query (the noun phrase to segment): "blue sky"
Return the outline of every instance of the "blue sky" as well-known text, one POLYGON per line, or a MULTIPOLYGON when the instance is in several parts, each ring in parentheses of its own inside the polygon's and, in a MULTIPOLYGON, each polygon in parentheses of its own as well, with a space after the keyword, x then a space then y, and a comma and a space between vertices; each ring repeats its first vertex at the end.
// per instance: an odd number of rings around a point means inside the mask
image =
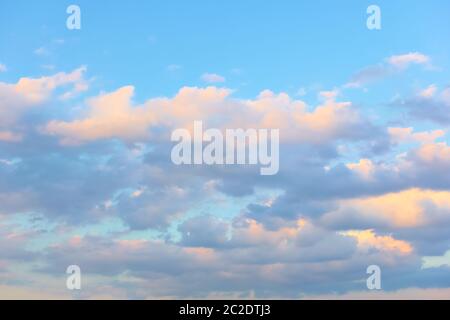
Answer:
POLYGON ((450 181, 447 174, 450 167, 448 129, 450 125, 450 2, 442 0, 424 1, 232 1, 33 1, 1 2, 0 7, 0 253, 0 298, 20 297, 31 298, 182 298, 247 297, 269 298, 338 297, 349 298, 422 297, 426 294, 442 298, 450 298, 450 181), (280 129, 280 172, 275 176, 263 177, 252 166, 175 166, 170 160, 170 133, 176 128, 189 128, 195 119, 222 129, 239 127, 280 129), (65 269, 72 264, 79 264, 89 283, 77 294, 65 289, 65 269), (365 286, 366 268, 375 263, 383 269, 383 292, 370 292, 365 286), (366 28, 367 7, 373 3, 381 7, 381 31, 366 28), (73 3, 81 8, 81 30, 66 29, 67 7, 73 3))
POLYGON ((251 97, 266 88, 293 93, 301 87, 316 85, 325 88, 333 87, 348 81, 349 73, 379 62, 385 57, 403 52, 426 50, 441 68, 448 67, 449 44, 439 40, 450 37, 446 14, 450 5, 444 1, 421 2, 411 5, 409 1, 380 1, 383 29, 374 33, 365 28, 367 1, 350 1, 340 4, 332 4, 328 1, 285 1, 282 6, 276 1, 258 1, 210 3, 206 1, 185 2, 175 1, 160 2, 140 1, 105 3, 101 1, 80 1, 83 29, 74 32, 64 28, 67 15, 60 16, 71 2, 62 1, 57 4, 49 2, 6 1, 2 5, 1 47, 2 57, 16 73, 2 76, 12 80, 20 74, 41 75, 43 64, 56 66, 62 70, 70 70, 81 65, 88 65, 92 73, 101 80, 108 89, 132 83, 138 88, 138 97, 143 92, 155 95, 172 95, 183 85, 202 85, 198 76, 208 71, 221 74, 245 97, 251 97), (48 56, 37 58, 32 51, 43 46, 48 52, 48 56), (166 72, 169 65, 177 65, 182 68, 174 75, 166 72), (64 38, 63 47, 54 42, 64 38), (234 69, 242 70, 240 75, 233 74, 234 69))

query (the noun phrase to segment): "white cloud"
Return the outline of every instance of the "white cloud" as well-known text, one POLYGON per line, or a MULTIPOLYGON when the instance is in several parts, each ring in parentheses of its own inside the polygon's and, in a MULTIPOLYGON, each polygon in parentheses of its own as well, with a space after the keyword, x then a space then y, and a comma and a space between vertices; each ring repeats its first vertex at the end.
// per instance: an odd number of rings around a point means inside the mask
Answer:
POLYGON ((387 59, 388 63, 393 66, 402 69, 407 68, 409 65, 414 64, 426 64, 430 62, 430 58, 427 56, 421 53, 417 52, 412 52, 414 53, 410 53, 401 55, 394 55, 387 59))
POLYGON ((206 73, 201 76, 202 80, 208 83, 219 83, 224 82, 227 80, 222 76, 217 74, 211 73, 206 73))
POLYGON ((51 53, 44 47, 40 47, 34 50, 34 54, 38 55, 39 56, 47 56, 51 53))
POLYGON ((5 65, 1 63, 0 64, 0 72, 6 72, 7 70, 7 69, 6 65, 5 65))
POLYGON ((338 97, 339 93, 339 91, 335 89, 336 90, 327 91, 323 91, 319 92, 319 97, 323 98, 325 100, 334 100, 338 97))

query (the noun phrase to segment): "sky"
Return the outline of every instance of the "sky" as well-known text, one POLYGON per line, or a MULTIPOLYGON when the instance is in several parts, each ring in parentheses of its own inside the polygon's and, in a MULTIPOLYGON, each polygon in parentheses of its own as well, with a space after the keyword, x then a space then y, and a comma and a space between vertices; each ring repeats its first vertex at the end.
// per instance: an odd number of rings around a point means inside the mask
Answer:
POLYGON ((0 4, 0 299, 152 299, 223 298, 340 299, 450 299, 450 293, 450 84, 450 3, 445 0, 415 1, 238 1, 44 1, 2 0, 0 4), (191 128, 195 120, 210 128, 278 129, 280 136, 279 172, 270 176, 259 175, 259 167, 248 165, 175 165, 171 159, 173 129, 191 128), (368 290, 366 269, 373 264, 381 268, 381 290, 368 290), (80 266, 82 289, 67 289, 67 266, 80 266), (371 31, 367 26, 369 5, 380 7, 382 28, 371 31), (81 29, 69 29, 66 23, 71 14, 65 11, 71 4, 80 7, 81 29))

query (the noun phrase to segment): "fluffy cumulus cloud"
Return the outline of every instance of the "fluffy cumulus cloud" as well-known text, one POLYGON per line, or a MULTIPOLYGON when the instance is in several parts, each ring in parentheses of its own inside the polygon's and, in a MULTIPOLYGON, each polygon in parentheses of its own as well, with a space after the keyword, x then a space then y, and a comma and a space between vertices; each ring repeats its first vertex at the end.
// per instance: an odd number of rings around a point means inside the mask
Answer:
POLYGON ((87 103, 91 109, 89 116, 87 118, 67 123, 67 122, 52 121, 47 125, 46 130, 49 134, 57 134, 63 136, 62 143, 72 143, 108 138, 121 137, 125 139, 138 139, 146 136, 147 129, 155 119, 149 111, 144 108, 132 108, 130 100, 134 90, 132 86, 120 88, 120 89, 112 93, 106 94, 93 98, 87 103))
MULTIPOLYGON (((380 132, 378 128, 360 114, 351 102, 336 101, 336 92, 321 92, 319 105, 312 107, 302 101, 293 99, 285 93, 276 94, 268 90, 261 92, 256 99, 246 100, 232 98, 230 89, 211 87, 204 88, 184 87, 172 98, 152 98, 141 104, 134 104, 132 100, 134 91, 133 86, 121 87, 113 92, 102 94, 86 101, 87 115, 81 115, 79 119, 70 121, 52 120, 44 128, 47 134, 59 137, 62 144, 79 144, 104 139, 120 139, 131 142, 147 141, 152 138, 156 139, 163 129, 169 130, 181 127, 191 129, 194 121, 201 120, 208 126, 216 128, 274 128, 282 130, 281 139, 285 141, 319 144, 328 143, 341 139, 354 139, 359 140, 368 139, 380 132)), ((169 136, 166 131, 165 140, 169 136)))
MULTIPOLYGON (((12 83, 0 82, 0 239, 0 283, 0 297, 47 298, 367 298, 448 298, 450 283, 448 253, 450 246, 450 149, 447 138, 450 95, 446 86, 434 81, 407 91, 405 99, 392 93, 376 111, 352 97, 350 87, 361 87, 394 74, 400 75, 415 65, 429 66, 432 58, 415 52, 388 57, 379 64, 357 73, 347 86, 329 91, 317 90, 315 98, 309 93, 300 100, 286 93, 265 90, 247 99, 231 88, 183 86, 171 96, 147 96, 130 84, 108 91, 93 91, 85 67, 44 77, 24 77, 12 83), (202 120, 206 128, 280 129, 280 170, 276 176, 261 176, 255 166, 176 166, 171 161, 171 132, 178 128, 192 129, 195 120, 202 120), (79 264, 86 280, 82 291, 74 296, 64 288, 66 267, 79 264), (366 270, 369 265, 381 266, 383 292, 368 292, 366 285, 366 270)), ((207 82, 224 82, 225 78, 209 73, 201 79, 207 82)))
POLYGON ((0 141, 18 142, 23 137, 19 131, 21 126, 20 121, 22 116, 33 109, 43 105, 49 101, 57 89, 62 88, 65 90, 61 97, 66 98, 87 88, 87 81, 82 77, 87 68, 81 67, 69 73, 62 72, 51 76, 46 76, 38 78, 31 78, 25 77, 21 78, 15 83, 10 83, 0 82, 0 141))

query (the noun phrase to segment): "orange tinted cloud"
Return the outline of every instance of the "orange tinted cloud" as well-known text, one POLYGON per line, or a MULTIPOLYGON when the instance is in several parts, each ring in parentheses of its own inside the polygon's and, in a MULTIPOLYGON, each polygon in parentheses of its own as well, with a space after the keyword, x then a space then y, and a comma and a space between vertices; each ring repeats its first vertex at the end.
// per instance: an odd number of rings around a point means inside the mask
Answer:
POLYGON ((230 98, 231 90, 213 87, 202 88, 190 87, 184 87, 172 98, 159 98, 151 99, 141 105, 133 105, 132 100, 134 90, 133 86, 126 86, 112 92, 88 100, 86 116, 80 119, 69 121, 61 121, 55 120, 48 123, 44 130, 48 134, 59 136, 64 144, 84 143, 100 139, 118 138, 126 140, 144 140, 150 137, 152 128, 162 126, 170 129, 183 127, 189 129, 196 120, 201 119, 209 126, 217 128, 260 128, 279 129, 283 130, 281 140, 315 143, 323 143, 334 139, 343 138, 356 134, 359 130, 350 130, 356 127, 361 128, 363 122, 359 115, 352 107, 350 102, 335 102, 336 93, 326 94, 324 102, 315 109, 309 110, 303 101, 291 99, 286 93, 275 94, 265 89, 255 100, 242 100, 230 98))
POLYGON ((360 198, 340 201, 340 208, 335 212, 329 214, 329 217, 335 214, 340 213, 345 215, 345 212, 357 212, 358 215, 380 219, 394 227, 403 228, 409 228, 416 227, 431 223, 436 218, 435 213, 426 209, 425 204, 431 204, 436 208, 447 210, 439 210, 440 214, 450 214, 450 192, 418 189, 412 189, 395 193, 390 193, 379 196, 360 198))
POLYGON ((354 237, 357 241, 358 247, 363 248, 368 248, 373 247, 381 251, 394 251, 398 252, 402 254, 410 254, 413 250, 412 246, 408 242, 400 240, 397 240, 390 236, 377 236, 373 230, 365 230, 363 231, 353 230, 342 233, 347 236, 354 237))

